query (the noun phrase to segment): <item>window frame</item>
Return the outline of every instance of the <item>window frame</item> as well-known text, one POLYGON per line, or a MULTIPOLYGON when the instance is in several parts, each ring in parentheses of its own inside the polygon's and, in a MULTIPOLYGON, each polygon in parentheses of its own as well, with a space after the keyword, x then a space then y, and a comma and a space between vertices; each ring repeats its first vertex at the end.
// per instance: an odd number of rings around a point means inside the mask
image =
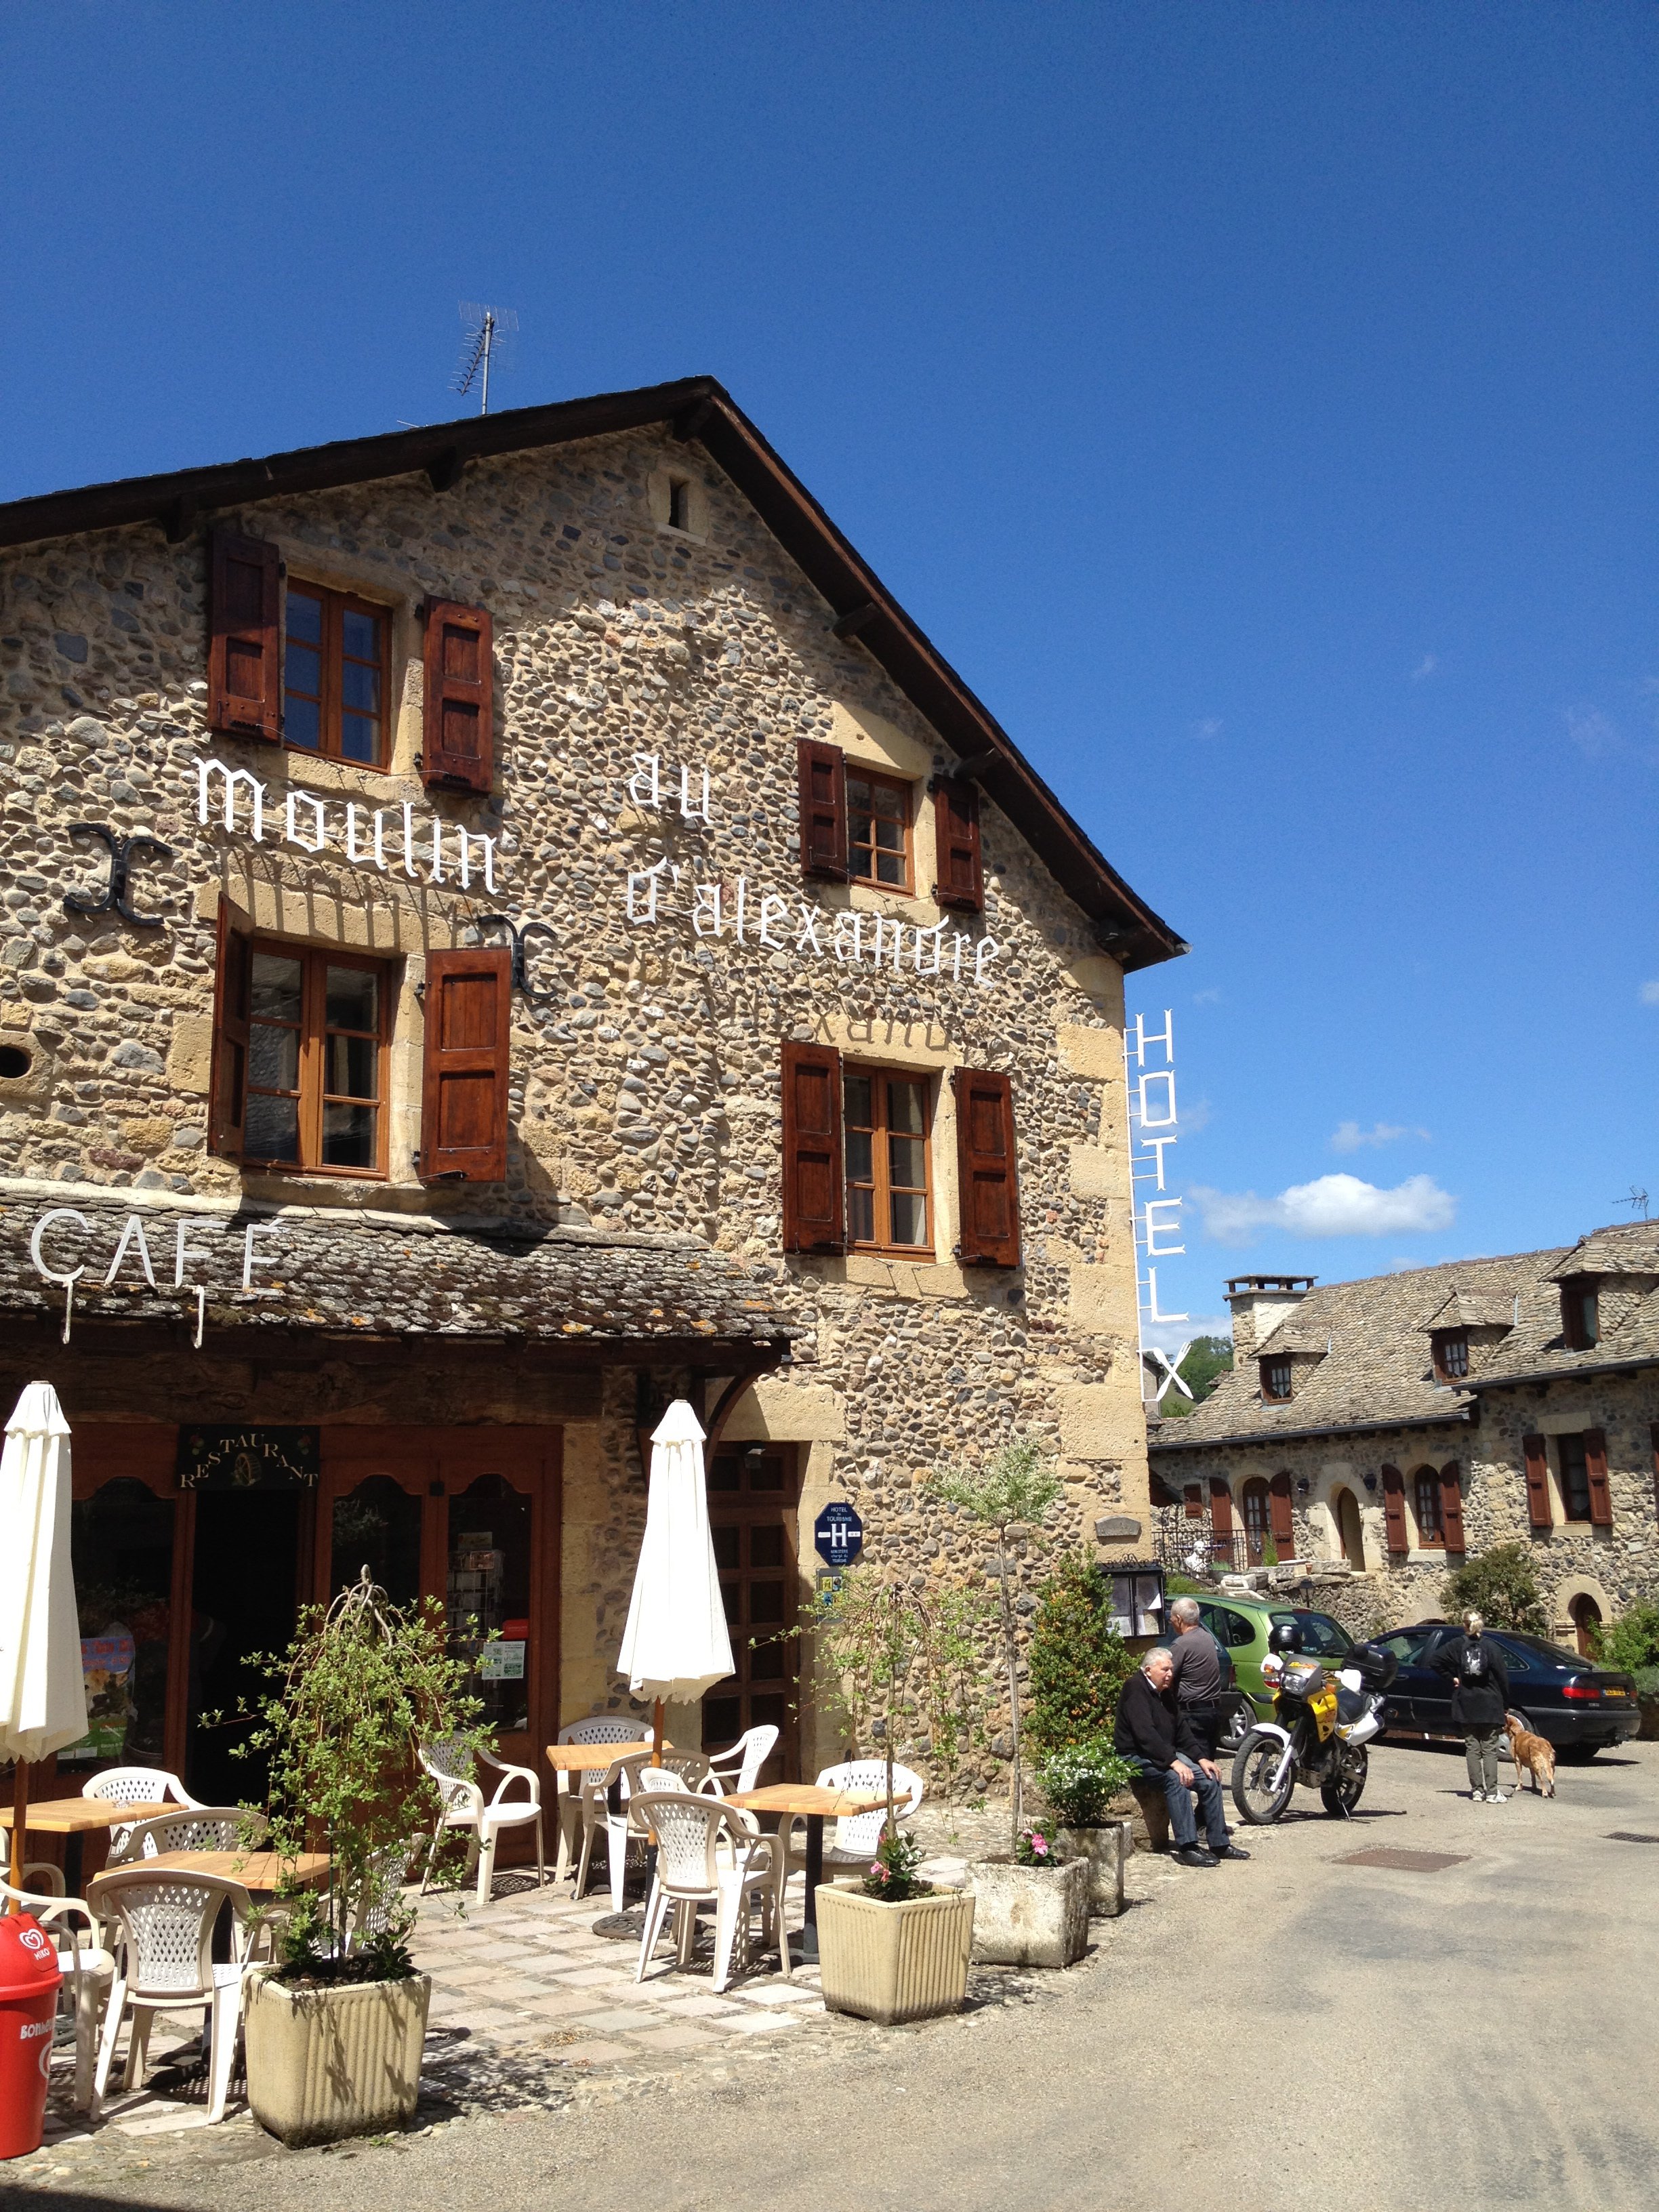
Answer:
POLYGON ((1291 1402, 1293 1396, 1293 1363, 1288 1354, 1261 1357, 1259 1364, 1260 1394, 1264 1403, 1280 1404, 1291 1402), (1280 1370, 1284 1375, 1285 1387, 1282 1391, 1269 1388, 1269 1375, 1280 1370))
POLYGON ((1425 1465, 1413 1471, 1411 1504, 1419 1549, 1444 1551, 1446 1547, 1440 1470, 1425 1465), (1426 1498, 1430 1511, 1425 1517, 1424 1504, 1426 1498))
MULTIPOLYGON (((844 1060, 841 1070, 842 1181, 845 1195, 846 1249, 915 1261, 931 1261, 936 1255, 937 1215, 933 1150, 935 1107, 934 1084, 925 1072, 844 1060), (872 1137, 872 1178, 867 1185, 861 1179, 855 1188, 872 1192, 872 1214, 878 1228, 892 1226, 890 1154, 883 1138, 915 1133, 923 1152, 925 1232, 922 1243, 906 1245, 878 1237, 866 1241, 853 1233, 854 1182, 850 1172, 848 1143, 849 1135, 866 1133, 862 1125, 854 1124, 848 1109, 847 1089, 852 1080, 868 1080, 872 1085, 872 1111, 878 1095, 881 1111, 867 1132, 872 1137), (885 1085, 894 1081, 911 1085, 921 1093, 921 1132, 893 1131, 887 1117, 890 1107, 885 1085)), ((901 1186, 902 1193, 915 1187, 901 1186)))
POLYGON ((1432 1363, 1437 1378, 1444 1382, 1455 1383, 1467 1380, 1469 1371, 1469 1345, 1467 1328, 1435 1332, 1432 1340, 1432 1363), (1455 1369, 1449 1364, 1448 1354, 1461 1355, 1462 1366, 1455 1369))
POLYGON ((380 1182, 389 1181, 391 1035, 395 987, 392 962, 336 947, 252 933, 248 942, 249 1007, 246 1069, 242 1088, 244 1139, 239 1158, 243 1165, 265 1172, 380 1182), (250 1149, 246 1134, 248 1103, 255 1096, 295 1096, 257 1085, 252 1081, 252 1030, 259 1026, 290 1026, 261 1023, 252 1013, 252 962, 261 952, 300 962, 301 968, 298 1083, 300 1158, 293 1160, 275 1159, 250 1149), (349 1100, 325 1089, 327 1036, 326 975, 330 967, 356 969, 377 976, 378 1034, 375 1038, 376 1096, 373 1101, 349 1100), (329 1103, 373 1103, 376 1115, 376 1160, 373 1168, 329 1164, 321 1160, 325 1108, 329 1103))
POLYGON ((285 582, 281 611, 281 722, 283 746, 304 758, 329 760, 344 767, 389 774, 392 750, 391 686, 392 606, 301 576, 289 576, 285 582), (375 759, 363 762, 347 756, 341 750, 343 726, 343 617, 349 611, 373 618, 380 624, 378 737, 375 759), (322 641, 318 649, 321 664, 321 691, 319 699, 319 744, 315 748, 298 744, 289 736, 289 600, 295 593, 320 601, 322 641))
POLYGON ((846 764, 846 835, 848 880, 896 896, 915 896, 916 809, 915 784, 902 776, 870 768, 861 761, 849 756, 846 764), (903 803, 903 882, 889 883, 874 875, 859 872, 860 854, 867 851, 872 868, 879 848, 872 842, 866 848, 860 848, 854 838, 855 804, 852 789, 855 783, 899 793, 903 803))
POLYGON ((1562 1286, 1563 1334, 1567 1349, 1580 1352, 1595 1348, 1601 1340, 1599 1309, 1600 1279, 1593 1276, 1575 1278, 1562 1286), (1587 1308, 1590 1315, 1587 1322, 1587 1308))
POLYGON ((1559 1433, 1553 1440, 1556 1446, 1556 1478, 1565 1523, 1577 1526, 1589 1526, 1595 1523, 1589 1470, 1589 1431, 1559 1433), (1580 1455, 1583 1485, 1583 1511, 1575 1511, 1573 1492, 1570 1486, 1567 1447, 1576 1443, 1580 1455))

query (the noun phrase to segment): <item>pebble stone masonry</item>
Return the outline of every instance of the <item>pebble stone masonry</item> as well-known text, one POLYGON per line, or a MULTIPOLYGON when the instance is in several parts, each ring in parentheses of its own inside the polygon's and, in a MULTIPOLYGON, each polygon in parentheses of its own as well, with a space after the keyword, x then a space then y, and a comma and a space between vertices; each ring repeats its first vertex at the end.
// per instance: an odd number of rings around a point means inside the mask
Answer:
MULTIPOLYGON (((805 1589, 814 1516, 833 1497, 859 1507, 872 1563, 979 1575, 985 1550, 926 1495, 926 1472, 1025 1431, 1042 1438, 1066 1479, 1059 1534, 1105 1558, 1144 1554, 1147 1541, 1096 1542, 1103 1516, 1150 1526, 1122 1054, 1122 972, 1185 949, 1099 862, 1101 892, 1126 902, 1115 940, 1106 905, 1088 913, 1000 801, 1036 784, 1017 755, 981 773, 983 916, 936 906, 929 779, 958 764, 896 659, 837 611, 712 450, 665 406, 659 418, 592 436, 513 440, 507 416, 447 468, 370 466, 301 490, 303 455, 242 465, 239 495, 221 506, 209 484, 155 479, 155 514, 105 527, 53 526, 49 501, 0 511, 0 1380, 53 1379, 73 1419, 512 1423, 563 1429, 561 1717, 627 1701, 611 1669, 643 1516, 640 1409, 688 1387, 712 1410, 730 1376, 774 1362, 728 1413, 726 1440, 793 1443, 803 1456, 799 1552, 805 1589), (216 924, 226 898, 264 932, 392 962, 390 1173, 383 1182, 246 1169, 208 1149, 216 924), (377 772, 210 730, 207 678, 210 529, 275 542, 288 574, 380 602, 391 619, 390 768, 377 772), (933 1255, 791 1256, 781 1249, 781 1049, 793 1037, 934 1080, 933 1255), (486 915, 546 926, 526 939, 528 993, 514 997, 507 1181, 448 1188, 418 1180, 423 981, 429 951, 477 942, 486 915), (917 793, 916 897, 809 880, 801 872, 796 742, 824 739, 917 793), (428 791, 421 779, 422 601, 484 606, 494 618, 495 775, 488 796, 428 791), (952 1068, 1012 1077, 1024 1243, 1017 1269, 957 1264, 952 1068), (111 854, 79 822, 167 848, 133 848, 123 913, 66 910, 103 896, 111 854)), ((706 379, 696 386, 726 442, 759 436, 706 379)), ((857 559, 801 494, 836 560, 857 559)), ((809 1723, 804 1764, 836 1747, 809 1723)))

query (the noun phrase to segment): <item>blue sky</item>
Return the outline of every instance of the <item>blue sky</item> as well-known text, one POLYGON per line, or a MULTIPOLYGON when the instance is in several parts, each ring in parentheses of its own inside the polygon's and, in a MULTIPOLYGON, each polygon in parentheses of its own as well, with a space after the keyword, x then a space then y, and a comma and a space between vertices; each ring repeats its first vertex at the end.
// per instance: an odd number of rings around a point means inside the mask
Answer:
POLYGON ((1160 1271, 1164 1306, 1212 1316, 1226 1273, 1294 1268, 1331 1277, 1571 1239, 1659 1175, 1652 1135, 1659 954, 1653 855, 1659 668, 1654 617, 1659 14, 1638 5, 988 5, 357 6, 11 3, 0 16, 0 118, 7 146, 0 496, 357 434, 447 416, 461 297, 510 304, 523 323, 507 405, 711 371, 727 383, 1140 890, 1192 940, 1192 956, 1133 982, 1131 1006, 1175 1009, 1183 1121, 1171 1182, 1189 1190, 1185 1255, 1160 1271))

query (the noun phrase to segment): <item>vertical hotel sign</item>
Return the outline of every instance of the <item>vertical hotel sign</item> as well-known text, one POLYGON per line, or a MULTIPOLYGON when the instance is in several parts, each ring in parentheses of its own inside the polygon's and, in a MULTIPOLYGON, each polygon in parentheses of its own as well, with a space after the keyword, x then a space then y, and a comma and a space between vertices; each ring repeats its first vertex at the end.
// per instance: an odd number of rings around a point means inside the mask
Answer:
POLYGON ((1146 1032, 1144 1015, 1136 1014, 1132 1031, 1126 1024, 1125 1049, 1131 1140, 1131 1173, 1135 1196, 1134 1230, 1138 1258, 1145 1262, 1144 1273, 1138 1268, 1138 1298, 1143 1322, 1155 1324, 1187 1321, 1188 1315, 1159 1310, 1156 1260, 1185 1254, 1182 1235, 1181 1197, 1166 1195, 1166 1152, 1177 1140, 1177 1113, 1172 1011, 1165 1008, 1163 1031, 1146 1032))

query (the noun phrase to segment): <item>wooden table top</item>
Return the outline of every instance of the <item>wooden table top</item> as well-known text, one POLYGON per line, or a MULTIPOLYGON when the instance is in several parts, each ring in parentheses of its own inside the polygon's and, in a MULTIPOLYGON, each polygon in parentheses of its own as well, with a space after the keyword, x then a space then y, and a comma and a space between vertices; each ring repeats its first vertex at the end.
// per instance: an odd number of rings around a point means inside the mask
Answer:
MULTIPOLYGON (((79 1796, 29 1802, 25 1814, 26 1832, 68 1835, 111 1829, 169 1814, 186 1815, 189 1808, 173 1803, 115 1804, 111 1801, 79 1796)), ((10 1829, 14 1820, 14 1806, 8 1802, 0 1808, 0 1826, 10 1829)))
MULTIPOLYGON (((612 1743, 581 1744, 565 1743, 545 1746, 545 1755, 550 1764, 559 1771, 596 1771, 615 1763, 618 1759, 649 1753, 654 1747, 648 1741, 623 1741, 612 1743)), ((673 1746, 665 1741, 664 1750, 672 1752, 673 1746)))
POLYGON ((769 1785, 725 1798, 726 1803, 752 1811, 772 1811, 829 1818, 851 1817, 879 1808, 885 1809, 885 1791, 839 1790, 812 1784, 785 1784, 769 1785))
POLYGON ((94 1879, 91 1887, 94 1893, 109 1874, 172 1870, 195 1872, 221 1876, 240 1883, 252 1893, 273 1893, 287 1877, 307 1886, 320 1886, 326 1879, 331 1862, 327 1854, 305 1853, 289 1862, 276 1851, 258 1850, 246 1851, 178 1850, 136 1860, 94 1879))

